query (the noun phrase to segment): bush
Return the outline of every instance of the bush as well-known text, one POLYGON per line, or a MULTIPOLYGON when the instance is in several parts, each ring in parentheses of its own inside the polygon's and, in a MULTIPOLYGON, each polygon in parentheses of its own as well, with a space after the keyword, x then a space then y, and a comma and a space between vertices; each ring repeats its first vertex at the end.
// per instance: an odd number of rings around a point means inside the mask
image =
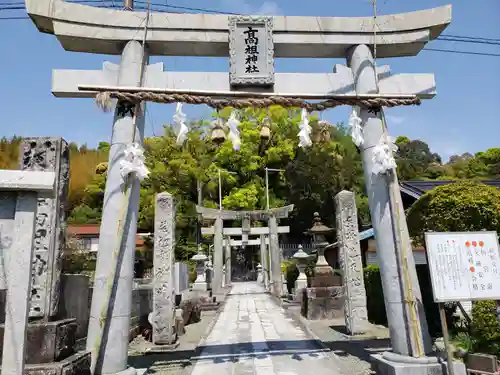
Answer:
POLYGON ((369 321, 375 324, 383 325, 387 325, 387 318, 381 282, 380 270, 378 265, 369 265, 364 270, 364 280, 367 299, 367 309, 369 321))
POLYGON ((496 307, 495 301, 477 301, 472 308, 472 323, 471 330, 474 348, 474 350, 495 355, 500 355, 500 328, 495 311, 496 307))
POLYGON ((475 181, 465 180, 436 188, 426 193, 415 202, 408 212, 407 218, 410 235, 418 245, 424 245, 424 233, 429 231, 446 232, 479 231, 485 229, 500 233, 500 189, 475 181))
POLYGON ((64 252, 62 258, 62 273, 71 274, 80 274, 86 272, 95 271, 96 263, 97 253, 91 252, 64 252))

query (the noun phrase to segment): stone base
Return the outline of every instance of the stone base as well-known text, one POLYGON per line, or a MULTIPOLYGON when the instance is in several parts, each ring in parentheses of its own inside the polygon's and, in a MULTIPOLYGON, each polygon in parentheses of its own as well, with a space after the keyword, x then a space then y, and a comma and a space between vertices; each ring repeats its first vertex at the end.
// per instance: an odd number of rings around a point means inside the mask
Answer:
POLYGON ((192 290, 194 291, 205 292, 208 290, 208 286, 206 282, 202 282, 198 283, 195 282, 192 286, 192 290))
POLYGON ((90 375, 91 357, 90 352, 83 351, 72 355, 62 361, 56 362, 37 364, 27 364, 25 367, 24 375, 90 375))
MULTIPOLYGON (((37 322, 29 323, 27 329, 27 334, 25 358, 27 364, 34 364, 58 362, 72 354, 76 339, 77 324, 75 319, 65 319, 51 322, 37 322)), ((3 350, 3 338, 5 325, 0 325, 0 354, 3 350)))
MULTIPOLYGON (((446 362, 442 362, 436 357, 411 358, 411 357, 399 356, 393 353, 385 353, 381 354, 375 354, 370 356, 372 370, 378 375, 446 375, 448 374, 446 362), (398 357, 402 360, 395 361, 390 359, 397 359, 398 357), (408 358, 408 362, 404 360, 408 358)), ((467 373, 465 365, 460 362, 454 361, 453 363, 454 375, 466 375, 467 373)))
POLYGON ((307 320, 328 320, 344 317, 344 301, 345 297, 343 291, 343 287, 333 286, 329 287, 324 287, 304 288, 303 291, 301 305, 301 313, 307 320))
POLYGON ((148 348, 147 348, 145 352, 149 354, 162 353, 166 353, 174 351, 178 348, 179 344, 179 341, 174 342, 176 343, 170 344, 164 344, 160 345, 156 344, 148 348))

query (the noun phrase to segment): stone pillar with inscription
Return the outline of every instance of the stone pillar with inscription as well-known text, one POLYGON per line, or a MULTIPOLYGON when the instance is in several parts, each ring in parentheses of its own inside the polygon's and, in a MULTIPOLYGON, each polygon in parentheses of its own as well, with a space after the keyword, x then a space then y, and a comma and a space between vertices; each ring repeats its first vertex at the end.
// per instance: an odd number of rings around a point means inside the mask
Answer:
POLYGON ((281 297, 282 293, 281 263, 281 260, 279 244, 278 229, 277 218, 274 216, 270 216, 268 223, 270 235, 269 236, 269 248, 271 267, 271 293, 277 297, 281 297))
POLYGON ((268 270, 269 269, 268 262, 268 258, 266 240, 266 236, 264 235, 260 235, 260 263, 262 266, 263 279, 262 280, 265 287, 267 290, 268 284, 269 273, 268 270))
POLYGON ((364 283, 363 269, 358 227, 357 212, 354 192, 342 191, 335 196, 336 222, 338 245, 338 255, 340 266, 343 274, 344 294, 345 292, 344 309, 345 323, 347 332, 352 335, 364 333, 368 324, 366 293, 364 283))
POLYGON ((232 273, 231 266, 231 258, 232 254, 231 247, 231 237, 227 235, 225 243, 225 286, 227 287, 231 285, 231 271, 232 273))
POLYGON ((174 331, 175 309, 175 299, 174 278, 173 269, 174 265, 175 231, 175 205, 174 198, 168 193, 164 192, 156 195, 154 231, 154 264, 153 287, 153 313, 152 317, 153 333, 153 344, 170 345, 175 344, 176 338, 176 334, 174 331))
POLYGON ((222 284, 222 277, 223 255, 223 219, 220 217, 218 217, 215 222, 214 228, 215 230, 214 236, 213 259, 213 270, 212 291, 215 295, 221 292, 222 284))
POLYGON ((66 211, 69 183, 69 151, 67 142, 61 138, 55 137, 23 138, 20 150, 20 169, 26 171, 46 171, 55 172, 56 177, 55 184, 56 193, 53 198, 39 197, 38 201, 34 245, 34 257, 32 279, 30 307, 30 318, 39 318, 47 321, 57 314, 60 295, 61 258, 65 245, 66 211))

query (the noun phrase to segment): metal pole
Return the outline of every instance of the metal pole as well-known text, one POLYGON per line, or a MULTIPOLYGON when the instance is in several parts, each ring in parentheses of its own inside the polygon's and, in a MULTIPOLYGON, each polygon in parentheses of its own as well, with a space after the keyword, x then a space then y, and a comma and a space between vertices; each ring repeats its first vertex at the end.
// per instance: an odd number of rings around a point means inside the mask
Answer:
POLYGON ((221 177, 221 173, 220 169, 218 169, 219 191, 219 209, 222 210, 222 196, 221 177))
POLYGON ((134 6, 134 0, 124 0, 124 9, 129 10, 133 10, 134 6))
POLYGON ((281 169, 277 169, 265 167, 265 174, 266 192, 266 208, 268 211, 270 207, 269 202, 269 188, 268 173, 269 171, 274 172, 282 172, 285 170, 281 169))
POLYGON ((447 367, 449 375, 454 375, 453 358, 453 353, 451 349, 449 335, 446 318, 444 303, 438 303, 439 311, 443 334, 443 339, 447 355, 447 367))
POLYGON ((266 166, 265 171, 265 175, 266 193, 266 209, 269 210, 269 188, 268 173, 268 169, 266 166))

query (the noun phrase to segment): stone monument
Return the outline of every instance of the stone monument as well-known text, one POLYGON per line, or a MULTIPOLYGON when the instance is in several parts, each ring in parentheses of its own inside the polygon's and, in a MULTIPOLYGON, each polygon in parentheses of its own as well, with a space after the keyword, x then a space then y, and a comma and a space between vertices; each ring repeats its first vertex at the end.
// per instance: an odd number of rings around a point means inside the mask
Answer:
POLYGON ((175 320, 175 295, 173 267, 174 267, 175 256, 174 252, 175 246, 175 204, 174 199, 169 193, 161 193, 156 196, 154 235, 154 264, 153 287, 153 309, 152 322, 153 334, 152 336, 153 344, 160 345, 171 345, 175 343, 177 338, 176 332, 174 332, 175 320))
POLYGON ((328 227, 323 224, 318 213, 314 212, 313 226, 306 232, 312 235, 317 255, 317 259, 311 283, 311 287, 303 289, 303 295, 301 303, 301 307, 302 315, 308 319, 313 320, 333 319, 342 315, 345 295, 341 280, 327 262, 324 256, 324 251, 328 243, 324 235, 331 233, 333 229, 328 227))
POLYGON ((340 266, 342 272, 345 295, 344 310, 346 330, 351 335, 364 333, 368 324, 368 319, 366 301, 366 292, 364 284, 364 279, 360 244, 355 196, 354 192, 342 191, 335 196, 336 216, 336 223, 338 243, 338 255, 340 266))
MULTIPOLYGON (((27 327, 28 337, 26 344, 26 363, 37 370, 52 369, 60 371, 68 365, 85 368, 85 363, 88 359, 89 355, 85 353, 78 353, 75 358, 74 346, 76 339, 77 324, 75 319, 59 319, 58 310, 60 295, 61 267, 61 259, 65 244, 66 216, 66 205, 69 182, 69 151, 67 143, 61 138, 55 137, 24 138, 20 147, 20 166, 23 171, 53 172, 55 176, 54 184, 55 194, 48 196, 42 196, 37 199, 35 230, 33 245, 34 252, 31 276, 30 311, 30 321, 27 327)), ((0 324, 0 335, 4 334, 4 326, 0 324)))
POLYGON ((35 253, 33 266, 36 271, 33 273, 32 288, 32 295, 30 305, 30 317, 48 320, 56 315, 60 296, 61 257, 65 246, 66 212, 69 183, 69 151, 67 143, 62 138, 44 137, 23 139, 20 148, 20 169, 28 171, 50 171, 56 173, 55 187, 57 194, 52 198, 39 198, 38 204, 34 248, 35 253))

